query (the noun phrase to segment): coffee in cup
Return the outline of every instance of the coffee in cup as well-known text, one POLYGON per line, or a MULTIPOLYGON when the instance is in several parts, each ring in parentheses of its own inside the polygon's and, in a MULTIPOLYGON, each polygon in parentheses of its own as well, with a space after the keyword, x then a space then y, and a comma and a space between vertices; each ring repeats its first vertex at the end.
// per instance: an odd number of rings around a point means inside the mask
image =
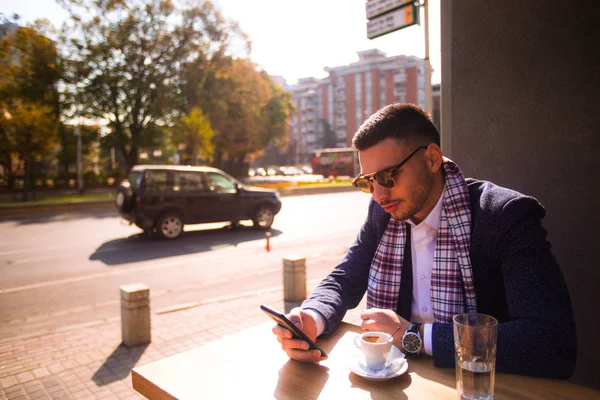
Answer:
POLYGON ((392 336, 384 332, 366 332, 361 335, 356 337, 354 341, 356 346, 360 348, 364 357, 365 363, 367 367, 373 370, 380 370, 386 367, 391 349, 392 345, 390 339, 392 336))

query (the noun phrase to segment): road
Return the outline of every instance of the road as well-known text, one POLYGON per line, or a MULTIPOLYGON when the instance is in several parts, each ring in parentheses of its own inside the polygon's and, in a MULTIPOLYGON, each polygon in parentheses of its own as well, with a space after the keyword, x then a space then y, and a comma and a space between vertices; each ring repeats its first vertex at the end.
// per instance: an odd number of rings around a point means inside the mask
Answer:
POLYGON ((0 222, 0 342, 19 336, 33 336, 57 331, 81 324, 118 319, 120 314, 119 286, 142 282, 150 287, 152 309, 159 312, 197 302, 207 302, 276 288, 282 285, 282 258, 291 255, 307 257, 307 279, 313 282, 325 276, 341 258, 353 240, 366 215, 369 197, 361 193, 346 193, 289 197, 282 198, 283 206, 272 227, 271 252, 265 250, 265 233, 249 226, 231 229, 223 224, 198 225, 186 227, 186 233, 181 239, 173 241, 154 240, 143 235, 137 227, 124 224, 114 211, 79 214, 65 214, 0 222))

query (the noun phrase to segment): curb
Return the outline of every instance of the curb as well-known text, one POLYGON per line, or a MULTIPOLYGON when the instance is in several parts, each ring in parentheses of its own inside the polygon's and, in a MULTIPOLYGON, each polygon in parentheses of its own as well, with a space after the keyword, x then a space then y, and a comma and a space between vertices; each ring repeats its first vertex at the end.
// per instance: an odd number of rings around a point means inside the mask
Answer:
MULTIPOLYGON (((40 202, 30 203, 0 204, 0 217, 23 217, 37 214, 91 211, 115 210, 115 199, 104 199, 102 200, 87 200, 64 202, 40 202)), ((319 194, 338 193, 356 191, 354 187, 350 185, 344 186, 318 187, 304 188, 300 187, 284 188, 278 190, 281 197, 319 194)))

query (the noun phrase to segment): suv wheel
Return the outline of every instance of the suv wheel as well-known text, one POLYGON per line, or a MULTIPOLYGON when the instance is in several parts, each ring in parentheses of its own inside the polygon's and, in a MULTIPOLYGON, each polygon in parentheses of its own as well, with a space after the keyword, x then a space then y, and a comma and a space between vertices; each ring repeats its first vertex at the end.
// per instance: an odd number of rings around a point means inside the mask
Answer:
POLYGON ((253 220, 253 224, 255 228, 266 229, 270 228, 274 220, 274 213, 271 207, 267 205, 260 205, 257 209, 252 220, 253 220))
POLYGON ((161 237, 168 239, 174 239, 178 237, 183 233, 183 229, 184 225, 181 215, 175 212, 168 212, 160 216, 156 224, 156 229, 157 233, 159 233, 161 237))

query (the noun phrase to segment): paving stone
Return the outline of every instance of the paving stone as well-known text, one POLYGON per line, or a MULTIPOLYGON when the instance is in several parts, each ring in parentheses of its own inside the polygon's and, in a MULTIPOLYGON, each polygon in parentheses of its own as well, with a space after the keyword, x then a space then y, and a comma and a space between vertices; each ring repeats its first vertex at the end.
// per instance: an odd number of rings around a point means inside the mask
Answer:
POLYGON ((50 373, 46 368, 42 367, 43 368, 38 368, 33 370, 33 373, 36 378, 42 378, 50 375, 50 373))
POLYGON ((35 380, 24 383, 23 386, 27 393, 32 392, 39 390, 43 390, 43 386, 41 382, 35 380))
POLYGON ((64 369, 63 365, 59 362, 58 362, 48 366, 47 368, 50 373, 51 374, 55 374, 59 372, 64 371, 64 369))
POLYGON ((27 396, 25 394, 21 394, 19 395, 14 395, 16 396, 9 395, 8 398, 10 400, 28 400, 27 396))
POLYGON ((31 393, 27 393, 28 397, 33 400, 34 399, 50 399, 50 397, 46 391, 42 389, 31 393))
POLYGON ((0 387, 5 388, 15 385, 18 383, 16 378, 14 376, 10 376, 5 378, 0 379, 0 387))
POLYGON ((34 376, 31 372, 27 371, 28 372, 23 372, 19 374, 16 375, 17 381, 20 383, 24 383, 32 380, 36 378, 34 376))

